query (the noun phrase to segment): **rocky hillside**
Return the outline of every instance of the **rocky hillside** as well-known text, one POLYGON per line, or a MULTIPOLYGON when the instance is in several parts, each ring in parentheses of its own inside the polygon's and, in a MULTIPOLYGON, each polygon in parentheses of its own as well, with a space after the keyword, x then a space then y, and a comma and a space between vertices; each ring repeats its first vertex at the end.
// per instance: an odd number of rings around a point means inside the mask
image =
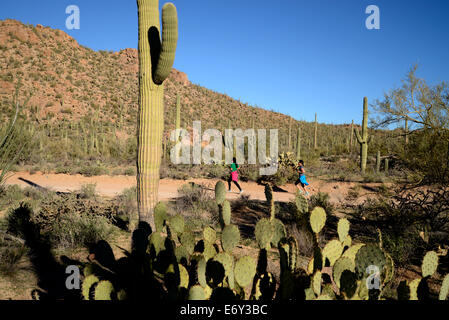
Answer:
MULTIPOLYGON (((21 85, 19 100, 24 101, 26 96, 32 95, 22 114, 32 126, 56 128, 63 122, 73 130, 73 125, 94 124, 98 126, 113 126, 117 138, 128 138, 134 135, 136 127, 138 96, 138 54, 136 49, 126 49, 119 52, 95 51, 83 46, 64 32, 40 25, 27 25, 15 20, 0 21, 0 114, 3 118, 11 113, 15 87, 20 81, 21 85)), ((190 129, 194 120, 202 120, 203 129, 211 128, 224 129, 232 123, 234 128, 250 128, 253 124, 257 128, 279 128, 281 151, 294 148, 296 144, 296 134, 299 123, 289 116, 244 104, 230 97, 191 83, 185 73, 173 69, 165 85, 165 121, 166 135, 174 126, 176 95, 180 94, 182 106, 181 125, 190 129)), ((342 151, 349 142, 350 130, 348 125, 336 126, 320 124, 318 138, 319 146, 327 152, 338 147, 342 151)), ((301 123, 303 150, 310 148, 313 140, 313 123, 301 123)))

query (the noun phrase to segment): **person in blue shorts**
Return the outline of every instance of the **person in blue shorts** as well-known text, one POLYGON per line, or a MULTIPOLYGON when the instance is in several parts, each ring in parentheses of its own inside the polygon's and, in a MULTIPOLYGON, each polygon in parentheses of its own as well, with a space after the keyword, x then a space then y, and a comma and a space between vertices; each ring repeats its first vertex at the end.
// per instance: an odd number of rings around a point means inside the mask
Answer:
POLYGON ((305 195, 308 196, 309 194, 309 193, 306 188, 309 184, 306 180, 305 170, 304 167, 304 162, 303 160, 299 160, 297 168, 299 175, 299 177, 295 183, 295 185, 301 193, 302 192, 299 186, 300 185, 304 191, 305 195))

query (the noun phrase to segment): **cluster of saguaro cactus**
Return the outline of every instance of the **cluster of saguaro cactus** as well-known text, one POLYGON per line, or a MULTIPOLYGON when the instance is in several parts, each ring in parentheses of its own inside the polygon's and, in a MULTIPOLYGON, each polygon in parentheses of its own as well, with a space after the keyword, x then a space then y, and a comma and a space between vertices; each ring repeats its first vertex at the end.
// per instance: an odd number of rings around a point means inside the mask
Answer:
POLYGON ((162 9, 162 42, 160 38, 159 0, 137 0, 139 33, 138 43, 139 51, 139 108, 137 138, 137 192, 139 219, 148 223, 153 227, 153 209, 158 200, 159 171, 161 162, 162 142, 164 120, 164 82, 171 70, 174 61, 178 36, 178 27, 177 12, 174 4, 166 3, 162 9))
POLYGON ((364 174, 366 170, 367 157, 368 151, 368 143, 370 142, 371 138, 371 137, 368 133, 368 102, 366 97, 364 97, 363 104, 363 115, 362 126, 362 130, 361 134, 357 128, 355 131, 356 137, 358 142, 360 145, 360 166, 362 174, 364 174))

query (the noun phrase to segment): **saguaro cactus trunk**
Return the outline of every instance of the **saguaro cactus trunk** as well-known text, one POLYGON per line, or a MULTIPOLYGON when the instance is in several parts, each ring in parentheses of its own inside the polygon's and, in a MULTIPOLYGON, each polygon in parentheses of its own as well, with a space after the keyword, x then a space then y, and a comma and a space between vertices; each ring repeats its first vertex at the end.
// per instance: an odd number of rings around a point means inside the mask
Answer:
POLYGON ((381 161, 381 156, 380 151, 377 151, 376 160, 376 173, 378 174, 380 173, 381 161))
POLYGON ((366 170, 367 157, 368 149, 368 144, 371 139, 371 136, 369 136, 368 131, 368 102, 366 97, 364 97, 363 104, 363 115, 362 126, 362 130, 361 134, 357 128, 355 131, 356 137, 360 146, 360 165, 362 174, 364 174, 366 170))
POLYGON ((301 128, 299 125, 298 127, 297 139, 296 154, 297 160, 300 160, 301 156, 301 128))
POLYGON ((317 122, 317 115, 315 112, 315 118, 314 133, 314 148, 316 151, 317 147, 317 131, 318 127, 317 122))
POLYGON ((164 124, 164 87, 163 83, 170 73, 174 61, 178 36, 177 12, 175 6, 169 2, 162 7, 162 43, 160 35, 159 0, 137 0, 139 33, 138 43, 139 57, 139 102, 137 136, 137 195, 139 220, 146 222, 154 229, 154 223, 153 210, 158 200, 159 172, 161 161, 163 128, 164 124))
POLYGON ((353 147, 353 143, 354 129, 354 123, 353 119, 351 123, 350 136, 350 140, 349 153, 352 154, 353 147))
POLYGON ((292 122, 290 117, 289 124, 288 139, 288 151, 291 151, 291 122, 292 122))

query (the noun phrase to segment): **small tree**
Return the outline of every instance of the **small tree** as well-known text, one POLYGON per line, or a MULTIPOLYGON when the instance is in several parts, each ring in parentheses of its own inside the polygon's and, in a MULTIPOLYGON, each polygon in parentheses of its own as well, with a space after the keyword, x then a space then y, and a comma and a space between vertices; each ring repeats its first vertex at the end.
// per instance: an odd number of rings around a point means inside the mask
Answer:
POLYGON ((384 95, 384 99, 375 101, 373 107, 378 116, 373 122, 375 127, 384 127, 394 124, 402 125, 407 120, 407 130, 403 130, 410 140, 414 137, 414 141, 407 141, 409 145, 406 149, 414 151, 402 155, 403 160, 415 171, 421 171, 424 177, 428 177, 428 182, 444 182, 449 180, 449 87, 447 83, 443 82, 434 86, 429 86, 424 79, 420 79, 416 75, 417 66, 415 65, 411 69, 403 81, 401 87, 392 90, 384 95))

